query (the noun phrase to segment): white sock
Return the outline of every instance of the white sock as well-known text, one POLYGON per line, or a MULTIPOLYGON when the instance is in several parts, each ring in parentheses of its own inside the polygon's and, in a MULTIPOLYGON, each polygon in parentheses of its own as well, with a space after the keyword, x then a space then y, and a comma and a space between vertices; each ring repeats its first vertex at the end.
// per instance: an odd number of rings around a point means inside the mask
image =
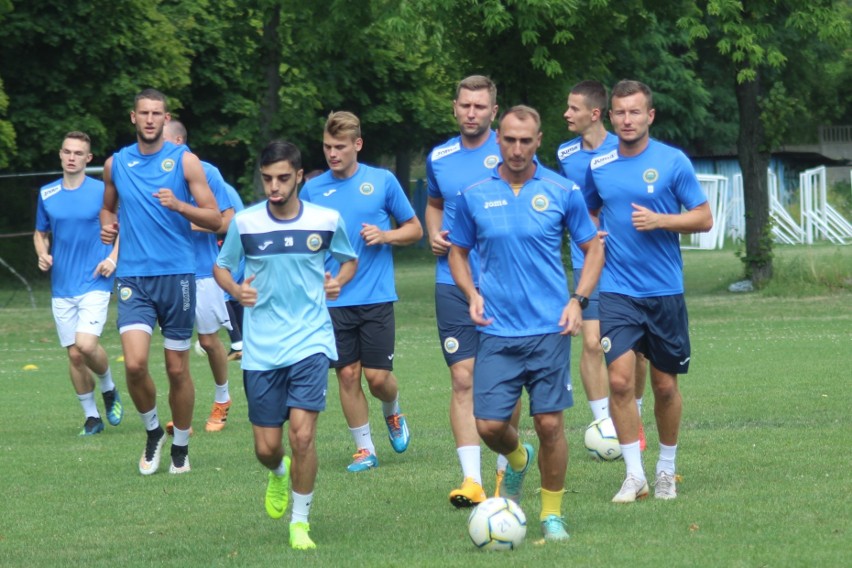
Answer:
POLYGON ((382 401, 382 406, 383 414, 386 418, 395 414, 400 414, 399 399, 398 395, 394 400, 390 402, 386 402, 382 401))
POLYGON ((229 384, 227 380, 224 385, 215 385, 215 396, 214 401, 217 403, 223 404, 230 401, 229 390, 229 384))
POLYGON ((140 417, 146 430, 154 430, 160 426, 156 404, 155 407, 150 411, 144 413, 140 413, 140 417))
POLYGON ((231 350, 236 351, 242 351, 243 347, 243 343, 244 342, 240 341, 239 342, 235 342, 231 344, 231 350))
POLYGON ((503 454, 498 454, 496 465, 496 470, 505 472, 508 464, 508 460, 503 454))
POLYGON ((642 413, 643 397, 642 399, 641 397, 636 399, 637 408, 640 416, 640 418, 642 413))
POLYGON ((173 429, 174 436, 173 441, 173 445, 182 446, 188 446, 190 434, 190 429, 182 430, 175 426, 173 429))
POLYGON ((95 402, 94 391, 82 395, 78 394, 77 397, 87 418, 92 417, 99 418, 100 416, 95 402))
POLYGON ((677 445, 669 446, 660 443, 660 450, 659 459, 656 466, 656 472, 658 476, 663 471, 667 472, 673 475, 676 471, 675 465, 675 461, 677 449, 677 445))
POLYGON ((465 446, 457 448, 457 454, 461 465, 464 478, 471 478, 481 485, 482 481, 481 476, 481 450, 479 445, 474 446, 465 446))
POLYGON ((645 480, 646 478, 642 461, 642 456, 638 439, 636 442, 626 445, 620 444, 626 468, 626 473, 638 479, 645 480))
POLYGON ((367 449, 371 454, 375 455, 375 448, 371 436, 370 424, 368 423, 360 427, 350 428, 350 431, 357 449, 367 449))
POLYGON ((307 523, 312 502, 312 492, 306 495, 300 494, 293 491, 292 494, 292 506, 291 523, 302 522, 307 523))
POLYGON ((287 468, 285 463, 283 459, 282 460, 278 467, 272 470, 273 474, 279 477, 283 476, 287 474, 287 468))
POLYGON ((609 417, 608 398, 602 398, 604 399, 590 400, 589 403, 593 415, 595 421, 600 419, 609 417))
POLYGON ((110 392, 115 389, 115 385, 112 378, 111 369, 108 367, 106 371, 103 375, 98 375, 100 383, 100 389, 102 393, 110 392))

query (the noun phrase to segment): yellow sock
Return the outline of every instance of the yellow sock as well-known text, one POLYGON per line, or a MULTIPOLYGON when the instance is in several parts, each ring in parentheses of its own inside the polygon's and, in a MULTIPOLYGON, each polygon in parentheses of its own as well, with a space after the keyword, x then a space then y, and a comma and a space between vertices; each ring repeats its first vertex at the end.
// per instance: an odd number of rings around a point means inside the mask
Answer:
POLYGON ((523 445, 519 443, 518 447, 510 453, 506 455, 509 464, 514 471, 519 472, 523 470, 526 467, 528 458, 527 452, 523 445))
POLYGON ((540 520, 542 521, 551 515, 561 516, 561 506, 564 492, 565 492, 564 488, 558 491, 552 491, 541 488, 540 492, 541 496, 541 509, 540 520))

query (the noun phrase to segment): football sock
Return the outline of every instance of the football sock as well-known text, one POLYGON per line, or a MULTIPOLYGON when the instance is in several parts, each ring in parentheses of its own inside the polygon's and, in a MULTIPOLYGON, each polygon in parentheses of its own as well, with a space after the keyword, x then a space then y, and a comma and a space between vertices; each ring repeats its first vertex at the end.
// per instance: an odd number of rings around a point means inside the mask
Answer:
POLYGON ((279 477, 285 476, 287 472, 287 468, 283 458, 281 462, 278 466, 278 467, 272 470, 273 474, 279 477))
POLYGON ((78 394, 77 396, 86 417, 94 417, 98 418, 100 416, 95 402, 94 391, 82 395, 78 394))
POLYGON ((371 436, 370 424, 368 423, 360 427, 350 428, 350 431, 357 449, 365 449, 369 450, 371 454, 375 455, 375 448, 371 436))
POLYGON ((496 471, 505 471, 508 464, 507 457, 502 454, 498 454, 496 464, 496 471))
POLYGON ((154 430, 160 426, 156 404, 153 409, 149 411, 144 413, 140 413, 140 417, 142 420, 144 426, 147 431, 154 430))
POLYGON ((528 458, 527 452, 523 445, 519 443, 517 448, 513 451, 506 455, 509 464, 515 472, 523 471, 527 464, 528 458))
POLYGON ((303 522, 307 523, 312 502, 312 492, 305 495, 292 491, 292 510, 291 523, 303 522))
POLYGON ((236 351, 242 351, 243 349, 243 343, 244 342, 241 341, 237 342, 233 342, 231 345, 231 350, 236 351))
POLYGON ((481 485, 482 481, 481 476, 481 450, 479 445, 474 446, 465 446, 457 448, 457 454, 461 465, 464 478, 471 478, 481 485))
POLYGON ((99 379, 101 393, 109 392, 116 388, 112 378, 111 369, 108 367, 106 371, 103 375, 98 375, 99 379))
POLYGON ((386 418, 395 414, 400 413, 399 404, 399 397, 397 393, 397 397, 391 402, 386 402, 382 401, 382 406, 383 414, 386 418))
POLYGON ((660 443, 660 450, 659 459, 656 466, 656 473, 658 474, 663 471, 665 471, 674 474, 676 470, 675 467, 675 456, 676 458, 677 445, 669 446, 660 443))
POLYGON ((601 399, 595 400, 590 400, 589 403, 591 410, 593 414, 594 420, 598 420, 604 418, 609 417, 608 402, 608 398, 601 399))
POLYGON ((637 408, 640 416, 641 416, 642 412, 643 398, 641 397, 636 399, 637 408))
POLYGON ((175 425, 173 429, 174 435, 173 445, 182 446, 187 446, 189 441, 190 431, 189 429, 184 430, 177 428, 175 425))
POLYGON ((224 404, 230 401, 229 390, 229 385, 227 380, 224 385, 215 385, 215 397, 214 399, 216 403, 224 404))
POLYGON ((565 490, 552 491, 542 488, 540 489, 541 501, 541 506, 540 521, 544 521, 548 516, 552 515, 561 516, 561 508, 563 496, 565 490))
POLYGON ((643 466, 639 440, 630 444, 621 444, 622 453, 626 468, 626 473, 638 479, 646 479, 643 466))

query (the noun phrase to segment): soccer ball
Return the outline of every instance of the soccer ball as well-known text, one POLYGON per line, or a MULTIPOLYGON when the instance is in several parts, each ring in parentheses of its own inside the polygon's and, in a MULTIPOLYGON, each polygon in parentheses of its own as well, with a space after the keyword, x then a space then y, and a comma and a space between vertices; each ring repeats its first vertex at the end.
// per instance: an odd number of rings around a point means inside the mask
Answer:
POLYGON ((587 427, 584 438, 584 444, 590 455, 596 459, 607 461, 613 461, 621 458, 622 454, 615 428, 611 418, 608 417, 596 420, 587 427))
POLYGON ((475 546, 482 550, 494 551, 511 550, 517 548, 522 542, 526 533, 526 520, 525 515, 519 505, 509 499, 497 497, 487 499, 474 508, 468 519, 468 531, 471 539, 475 546))
POLYGON ((207 355, 206 351, 203 348, 200 343, 200 341, 196 340, 194 344, 194 351, 197 355, 206 357, 207 355))

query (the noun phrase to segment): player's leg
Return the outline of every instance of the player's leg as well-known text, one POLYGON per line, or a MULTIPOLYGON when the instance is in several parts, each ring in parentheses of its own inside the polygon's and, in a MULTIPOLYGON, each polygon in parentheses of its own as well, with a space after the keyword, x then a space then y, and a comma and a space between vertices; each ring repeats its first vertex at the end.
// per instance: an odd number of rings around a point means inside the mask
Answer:
POLYGON ((467 301, 457 287, 445 284, 435 284, 435 304, 438 332, 444 358, 450 372, 451 386, 449 417, 457 454, 462 470, 462 485, 449 493, 450 502, 457 507, 471 507, 485 500, 486 496, 482 486, 480 441, 473 413, 473 377, 474 359, 478 342, 478 334, 467 313, 467 301))
POLYGON ((647 382, 648 368, 648 362, 644 355, 640 353, 636 353, 635 374, 635 395, 638 412, 640 417, 639 430, 640 451, 646 450, 646 438, 642 418, 642 410, 644 394, 647 382))
MULTIPOLYGON (((597 286, 590 295, 588 306, 583 310, 582 335, 582 350, 579 368, 584 390, 593 415, 593 420, 609 417, 608 404, 608 398, 609 392, 607 371, 600 342, 600 325, 599 318, 600 294, 597 286)), ((574 268, 573 272, 574 286, 575 290, 583 269, 574 268)))
POLYGON ((81 354, 88 369, 98 376, 100 389, 104 401, 106 418, 113 427, 119 425, 123 417, 123 407, 117 388, 114 383, 107 354, 99 342, 108 314, 110 293, 105 291, 95 291, 83 295, 79 299, 79 314, 78 323, 75 335, 75 345, 81 354))
POLYGON ((211 432, 221 431, 225 427, 231 403, 228 380, 228 359, 224 345, 221 341, 218 334, 220 327, 230 328, 231 324, 228 315, 223 293, 221 289, 212 278, 204 278, 196 281, 196 325, 200 345, 207 354, 207 358, 215 384, 215 393, 213 405, 205 427, 206 431, 211 432))
POLYGON ((539 442, 538 464, 541 475, 541 500, 540 523, 545 540, 551 542, 567 540, 569 536, 562 514, 562 500, 568 460, 568 446, 564 429, 564 410, 573 406, 573 398, 570 374, 570 359, 571 337, 559 334, 549 334, 527 340, 529 353, 525 358, 528 371, 526 382, 530 400, 530 408, 539 442))
POLYGON ((229 361, 240 360, 242 357, 243 344, 242 333, 242 327, 244 308, 237 300, 229 299, 226 302, 229 319, 231 323, 231 328, 228 332, 230 343, 230 349, 227 356, 229 361))

